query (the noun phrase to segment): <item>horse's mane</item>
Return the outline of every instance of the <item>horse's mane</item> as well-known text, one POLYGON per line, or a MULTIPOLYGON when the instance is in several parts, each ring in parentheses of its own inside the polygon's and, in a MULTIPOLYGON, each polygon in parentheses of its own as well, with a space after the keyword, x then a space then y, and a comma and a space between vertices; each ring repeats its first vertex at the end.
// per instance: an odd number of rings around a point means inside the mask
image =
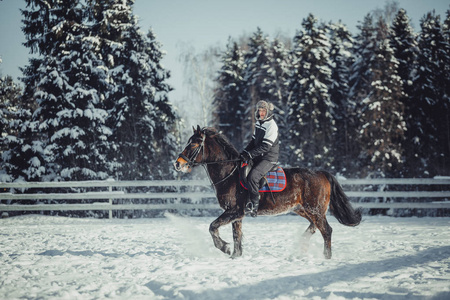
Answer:
POLYGON ((210 127, 207 127, 202 130, 208 137, 213 138, 223 147, 225 151, 233 156, 239 156, 239 152, 238 151, 232 143, 228 140, 226 136, 219 132, 214 128, 210 127))

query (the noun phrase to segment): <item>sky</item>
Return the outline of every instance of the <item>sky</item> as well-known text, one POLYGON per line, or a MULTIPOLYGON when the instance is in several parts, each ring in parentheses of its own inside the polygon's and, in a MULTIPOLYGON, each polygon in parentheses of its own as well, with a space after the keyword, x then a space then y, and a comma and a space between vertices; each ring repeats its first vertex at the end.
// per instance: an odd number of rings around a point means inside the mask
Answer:
MULTIPOLYGON (((311 12, 320 20, 325 22, 341 20, 353 34, 357 33, 356 27, 366 14, 378 8, 383 8, 386 1, 362 0, 233 0, 222 1, 200 0, 135 0, 134 12, 138 17, 141 30, 145 32, 151 27, 166 54, 162 62, 165 68, 171 72, 172 76, 169 82, 175 90, 169 94, 169 99, 176 103, 181 103, 186 94, 186 87, 183 77, 183 65, 179 57, 187 47, 193 47, 198 53, 212 46, 218 46, 225 47, 229 37, 238 38, 244 35, 251 35, 259 26, 271 39, 281 34, 288 37, 293 37, 297 30, 301 29, 302 20, 311 12)), ((22 75, 19 67, 25 67, 30 56, 28 49, 21 44, 26 40, 21 30, 21 21, 22 17, 19 10, 25 8, 25 0, 0 0, 0 56, 3 61, 0 65, 0 72, 2 76, 9 75, 16 79, 22 75)), ((450 7, 450 0, 398 0, 399 6, 405 9, 416 31, 420 31, 420 19, 428 12, 434 10, 441 16, 441 20, 446 17, 446 12, 450 7)))

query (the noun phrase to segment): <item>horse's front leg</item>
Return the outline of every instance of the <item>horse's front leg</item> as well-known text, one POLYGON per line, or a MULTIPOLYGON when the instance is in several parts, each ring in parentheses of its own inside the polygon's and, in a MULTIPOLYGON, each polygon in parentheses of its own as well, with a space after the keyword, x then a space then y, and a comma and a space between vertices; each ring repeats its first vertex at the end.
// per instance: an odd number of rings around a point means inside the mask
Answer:
POLYGON ((234 250, 232 256, 232 258, 240 257, 242 254, 242 219, 240 220, 234 221, 232 224, 233 230, 234 250))
POLYGON ((227 210, 220 216, 214 221, 210 224, 210 226, 209 230, 213 240, 215 247, 222 251, 223 252, 230 255, 231 253, 230 247, 228 243, 221 239, 219 233, 219 228, 222 226, 226 225, 235 220, 238 216, 235 209, 230 209, 232 210, 227 210))

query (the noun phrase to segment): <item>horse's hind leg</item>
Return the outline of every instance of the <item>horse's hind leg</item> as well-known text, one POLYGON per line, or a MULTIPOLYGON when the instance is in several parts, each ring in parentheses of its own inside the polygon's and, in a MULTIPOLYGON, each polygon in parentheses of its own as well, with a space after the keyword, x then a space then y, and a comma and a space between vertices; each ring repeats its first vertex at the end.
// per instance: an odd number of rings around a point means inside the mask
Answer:
POLYGON ((316 231, 316 227, 314 223, 310 221, 310 225, 309 226, 303 234, 302 236, 302 240, 305 242, 309 243, 309 241, 311 237, 315 232, 316 231))
POLYGON ((306 230, 302 235, 301 238, 301 250, 306 253, 307 252, 309 247, 309 243, 311 236, 315 233, 316 229, 316 227, 314 223, 306 214, 303 210, 294 210, 294 212, 298 214, 298 215, 307 219, 310 223, 309 227, 306 230))
POLYGON ((317 216, 314 223, 315 223, 317 227, 320 231, 323 237, 324 241, 324 254, 325 258, 330 259, 332 255, 331 247, 331 243, 332 229, 327 220, 325 215, 321 216, 317 216))

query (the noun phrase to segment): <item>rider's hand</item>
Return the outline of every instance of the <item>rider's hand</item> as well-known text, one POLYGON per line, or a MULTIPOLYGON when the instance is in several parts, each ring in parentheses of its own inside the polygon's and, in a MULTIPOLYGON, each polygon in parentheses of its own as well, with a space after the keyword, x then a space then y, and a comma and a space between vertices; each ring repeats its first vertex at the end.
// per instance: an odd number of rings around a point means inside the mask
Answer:
POLYGON ((241 152, 240 157, 242 161, 246 161, 251 159, 251 157, 249 153, 248 152, 244 150, 245 151, 241 152))

